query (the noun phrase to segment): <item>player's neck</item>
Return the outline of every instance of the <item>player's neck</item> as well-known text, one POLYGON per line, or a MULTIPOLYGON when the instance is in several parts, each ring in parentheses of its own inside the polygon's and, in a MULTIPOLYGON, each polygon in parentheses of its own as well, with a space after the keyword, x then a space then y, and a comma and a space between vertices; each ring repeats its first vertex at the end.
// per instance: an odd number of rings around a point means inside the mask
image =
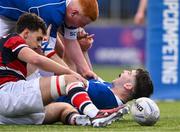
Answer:
POLYGON ((26 41, 26 36, 25 38, 24 32, 17 34, 23 39, 26 41))
POLYGON ((125 97, 122 93, 121 95, 121 91, 119 87, 116 87, 113 85, 112 89, 111 89, 114 95, 115 95, 124 103, 126 103, 127 102, 125 97))

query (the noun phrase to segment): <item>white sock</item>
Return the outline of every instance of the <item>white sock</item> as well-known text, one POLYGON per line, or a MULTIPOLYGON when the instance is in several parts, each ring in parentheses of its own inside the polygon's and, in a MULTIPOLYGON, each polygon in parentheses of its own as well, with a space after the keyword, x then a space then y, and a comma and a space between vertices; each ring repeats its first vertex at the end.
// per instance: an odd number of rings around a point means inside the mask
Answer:
POLYGON ((90 118, 94 118, 97 114, 99 112, 99 108, 98 110, 97 108, 94 104, 90 104, 86 106, 83 111, 84 114, 89 116, 90 118))

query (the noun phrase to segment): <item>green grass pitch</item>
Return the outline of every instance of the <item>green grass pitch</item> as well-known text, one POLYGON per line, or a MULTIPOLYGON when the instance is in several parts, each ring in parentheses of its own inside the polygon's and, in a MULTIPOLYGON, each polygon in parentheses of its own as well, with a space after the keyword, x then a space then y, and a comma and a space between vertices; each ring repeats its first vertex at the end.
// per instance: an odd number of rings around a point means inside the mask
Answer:
MULTIPOLYGON (((68 132, 66 131, 73 132, 92 131, 112 132, 115 131, 140 132, 138 131, 147 132, 160 132, 171 131, 169 132, 176 131, 180 131, 180 102, 176 101, 178 102, 158 102, 158 105, 160 109, 160 119, 155 126, 141 126, 132 120, 132 118, 130 115, 124 116, 124 119, 118 121, 113 123, 113 124, 104 128, 94 128, 90 126, 83 127, 81 126, 73 126, 63 125, 59 123, 51 125, 0 125, 0 132, 6 131, 27 132, 35 131, 40 132, 68 132)), ((113 67, 95 67, 95 70, 99 76, 103 77, 103 79, 110 81, 114 78, 122 71, 121 68, 113 67)))

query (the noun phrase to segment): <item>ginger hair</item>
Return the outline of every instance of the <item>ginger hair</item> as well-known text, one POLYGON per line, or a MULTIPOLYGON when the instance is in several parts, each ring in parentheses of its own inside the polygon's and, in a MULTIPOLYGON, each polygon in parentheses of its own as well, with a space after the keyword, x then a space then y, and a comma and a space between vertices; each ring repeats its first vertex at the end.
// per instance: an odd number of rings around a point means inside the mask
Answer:
POLYGON ((84 16, 88 17, 93 21, 94 21, 98 18, 99 14, 98 4, 97 0, 79 0, 80 5, 82 9, 83 15, 86 15, 84 16))

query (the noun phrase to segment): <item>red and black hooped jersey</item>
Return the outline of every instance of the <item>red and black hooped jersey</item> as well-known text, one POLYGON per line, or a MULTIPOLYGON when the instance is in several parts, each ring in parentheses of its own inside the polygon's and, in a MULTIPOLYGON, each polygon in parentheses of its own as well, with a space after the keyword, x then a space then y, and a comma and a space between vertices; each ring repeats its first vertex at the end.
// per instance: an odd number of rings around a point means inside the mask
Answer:
POLYGON ((22 61, 17 58, 19 52, 23 47, 27 47, 28 45, 26 44, 24 39, 17 34, 10 34, 1 38, 0 39, 0 85, 4 84, 4 83, 12 81, 25 80, 27 74, 26 63, 22 61))

